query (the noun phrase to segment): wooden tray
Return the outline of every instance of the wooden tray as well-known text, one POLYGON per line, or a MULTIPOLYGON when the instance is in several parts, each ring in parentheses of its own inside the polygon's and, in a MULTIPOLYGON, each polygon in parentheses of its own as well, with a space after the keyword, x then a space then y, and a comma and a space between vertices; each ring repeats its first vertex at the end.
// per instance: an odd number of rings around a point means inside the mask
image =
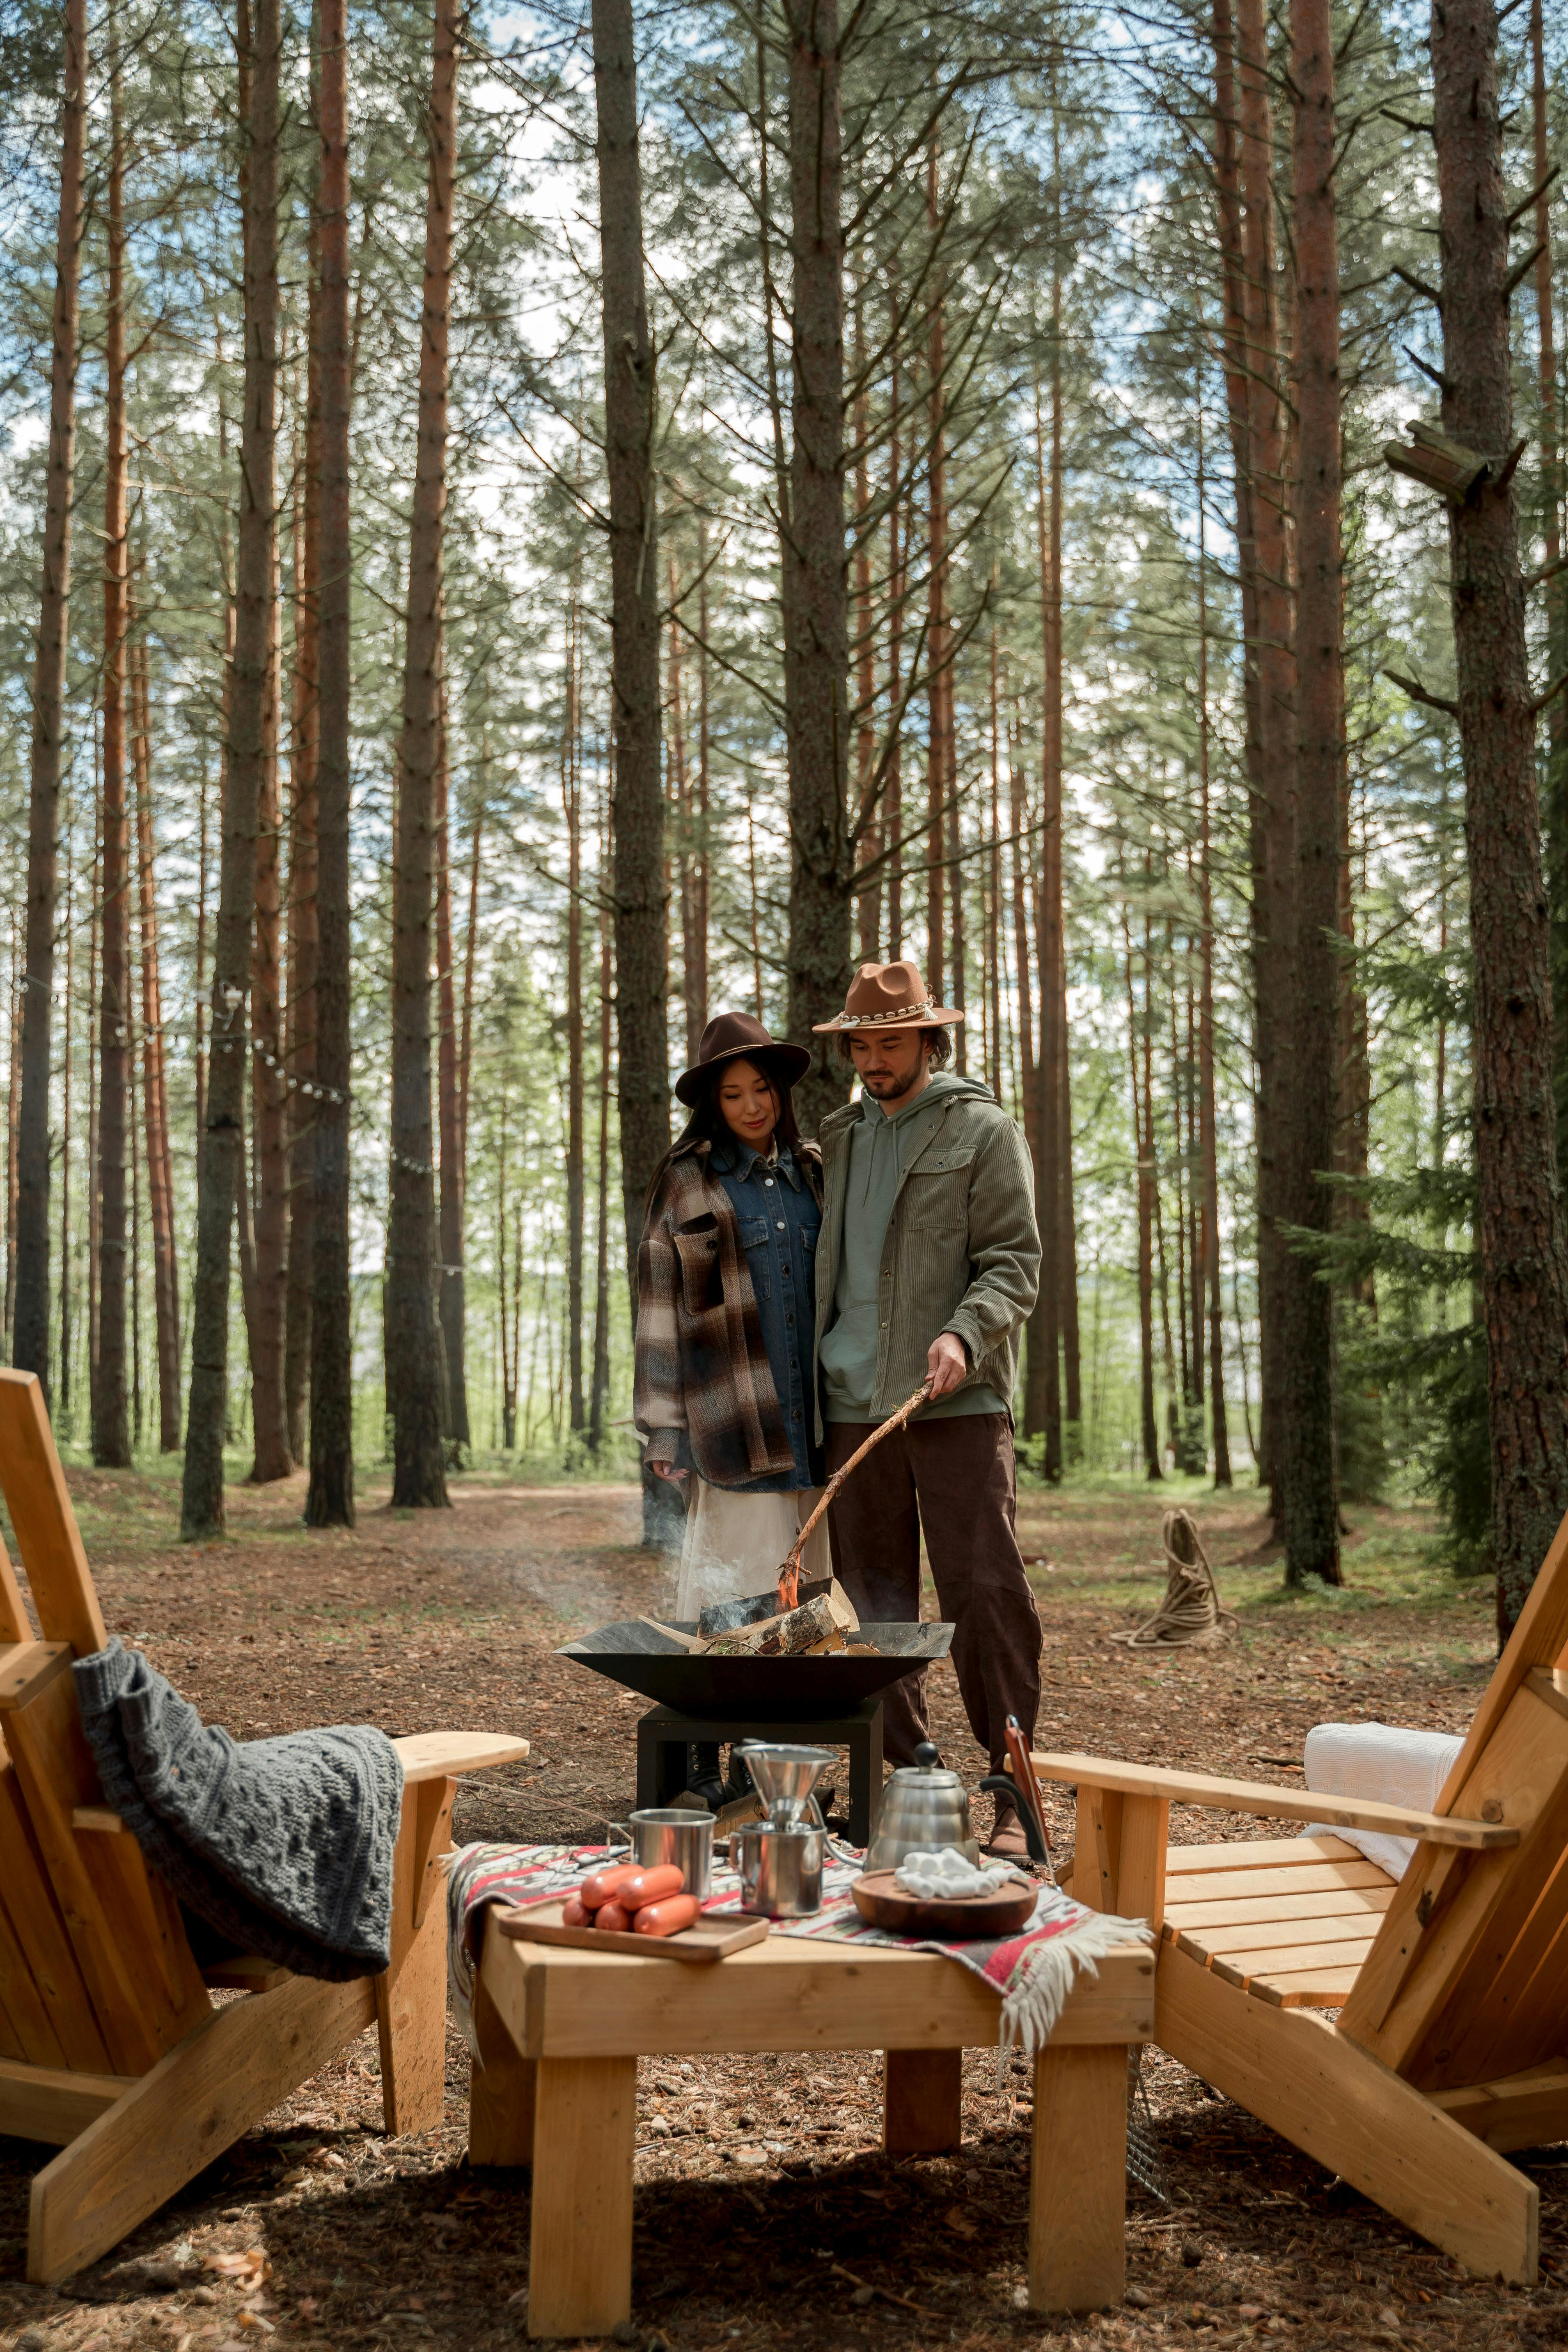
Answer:
POLYGON ((769 1920, 730 1914, 704 1917, 692 1927, 664 1937, 563 1924, 563 1901, 500 1911, 497 1923, 501 1933, 510 1938, 598 1951, 625 1953, 710 1964, 763 1939, 769 1932, 769 1920))
POLYGON ((890 1932, 945 1941, 1002 1937, 1020 1930, 1032 1916, 1040 1892, 1037 1884, 1014 1884, 988 1895, 921 1899, 896 1886, 894 1871, 883 1871, 860 1876, 852 1886, 853 1900, 862 1917, 869 1924, 890 1932))

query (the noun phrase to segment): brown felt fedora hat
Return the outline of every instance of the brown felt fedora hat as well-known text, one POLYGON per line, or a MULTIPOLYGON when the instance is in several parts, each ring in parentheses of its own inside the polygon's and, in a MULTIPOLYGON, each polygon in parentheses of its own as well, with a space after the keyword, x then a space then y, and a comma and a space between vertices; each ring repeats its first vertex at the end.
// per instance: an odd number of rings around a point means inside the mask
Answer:
POLYGON ((812 1057, 809 1048, 774 1040, 763 1024, 743 1013, 727 1013, 717 1015, 705 1028, 700 1041, 698 1062, 677 1079, 674 1090, 678 1099, 689 1109, 697 1107, 708 1072, 728 1060, 743 1056, 757 1059, 775 1083, 787 1089, 811 1066, 812 1057))
POLYGON ((931 1005, 923 974, 911 961, 883 964, 863 963, 849 987, 844 1012, 828 1022, 813 1025, 816 1034, 879 1028, 954 1024, 963 1021, 963 1012, 931 1005))

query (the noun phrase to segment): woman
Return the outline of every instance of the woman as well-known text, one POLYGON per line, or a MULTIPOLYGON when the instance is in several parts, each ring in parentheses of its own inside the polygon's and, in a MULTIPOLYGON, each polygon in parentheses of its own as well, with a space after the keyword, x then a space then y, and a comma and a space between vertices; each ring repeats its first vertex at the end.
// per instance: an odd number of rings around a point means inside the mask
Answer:
MULTIPOLYGON (((650 1467, 688 1490, 686 1529, 674 1616, 694 1620, 709 1602, 765 1591, 817 1498, 824 1473, 815 1443, 811 1376, 816 1250, 821 1218, 820 1154, 798 1134, 790 1097, 793 1084, 811 1064, 807 1049, 775 1043, 759 1021, 731 1013, 707 1025, 696 1066, 678 1079, 675 1093, 692 1116, 650 1183, 639 1255, 634 1407, 650 1467)), ((829 1574, 825 1525, 814 1535, 804 1563, 808 1579, 829 1574)))

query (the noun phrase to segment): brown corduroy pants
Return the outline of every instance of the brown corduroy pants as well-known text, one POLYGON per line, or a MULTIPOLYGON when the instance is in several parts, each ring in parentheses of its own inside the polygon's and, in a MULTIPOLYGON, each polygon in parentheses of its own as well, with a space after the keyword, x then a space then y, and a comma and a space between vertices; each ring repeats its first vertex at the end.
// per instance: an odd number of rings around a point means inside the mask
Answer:
MULTIPOLYGON (((992 1412, 913 1423, 887 1439, 839 1492, 828 1515, 835 1570, 863 1621, 913 1621, 920 1613, 920 1546, 922 1528, 942 1618, 955 1626, 951 1653, 971 1728, 995 1772, 1004 1769, 1005 1717, 1016 1715, 1026 1740, 1033 1741, 1039 1698, 1040 1622, 1016 1538, 1014 1433, 1010 1415, 992 1412)), ((912 1763, 916 1745, 928 1738, 923 1668, 890 1685, 884 1695, 884 1751, 894 1764, 912 1763)), ((839 1468, 871 1432, 871 1425, 836 1423, 826 1428, 828 1474, 839 1468)))

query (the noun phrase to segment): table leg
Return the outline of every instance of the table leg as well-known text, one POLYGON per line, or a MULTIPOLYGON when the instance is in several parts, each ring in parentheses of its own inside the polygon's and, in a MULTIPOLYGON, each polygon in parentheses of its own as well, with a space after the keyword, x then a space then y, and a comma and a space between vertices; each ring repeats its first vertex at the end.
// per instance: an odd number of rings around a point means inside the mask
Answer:
POLYGON ((905 2155, 942 2153, 958 2148, 962 2140, 962 2051, 957 2049, 889 2049, 885 2053, 884 2145, 888 2152, 905 2155))
POLYGON ((532 2163, 535 2112, 536 2062, 521 2055, 481 1982, 476 1987, 475 2021, 480 2053, 471 2069, 469 2159, 470 2166, 526 2167, 532 2163))
POLYGON ((1121 2304, 1125 2282, 1125 2181, 1128 2076, 1126 2048, 1119 2043, 1047 2049, 1036 2059, 1030 2194, 1029 2306, 1035 2312, 1083 2311, 1121 2304))
POLYGON ((633 2175, 637 2061, 630 2056, 598 2059, 542 2059, 536 2063, 535 2148, 531 2221, 528 2334, 531 2338, 605 2336, 630 2317, 633 2175))

